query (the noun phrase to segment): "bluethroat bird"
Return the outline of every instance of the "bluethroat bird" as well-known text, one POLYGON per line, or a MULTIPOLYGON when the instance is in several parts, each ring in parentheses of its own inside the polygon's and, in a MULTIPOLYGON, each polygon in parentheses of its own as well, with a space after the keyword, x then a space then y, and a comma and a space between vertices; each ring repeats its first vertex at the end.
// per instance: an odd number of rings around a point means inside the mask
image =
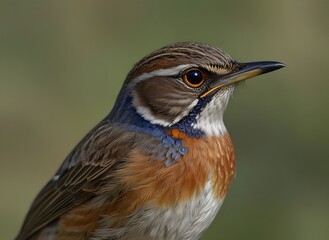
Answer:
POLYGON ((283 63, 270 61, 243 63, 238 62, 222 51, 206 44, 185 42, 170 45, 162 48, 141 59, 128 74, 114 106, 109 115, 87 134, 68 156, 53 177, 35 198, 16 240, 61 239, 59 240, 110 239, 198 239, 203 231, 210 225, 222 204, 235 171, 235 156, 232 142, 223 122, 223 114, 236 85, 243 80, 284 67, 283 63))

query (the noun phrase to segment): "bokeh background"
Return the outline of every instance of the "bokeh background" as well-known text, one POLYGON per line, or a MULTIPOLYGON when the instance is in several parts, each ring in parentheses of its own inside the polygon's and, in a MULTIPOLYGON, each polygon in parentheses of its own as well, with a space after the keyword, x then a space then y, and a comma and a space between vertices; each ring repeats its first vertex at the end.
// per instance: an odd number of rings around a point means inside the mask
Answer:
POLYGON ((225 117, 227 126, 235 144, 237 155, 237 173, 225 202, 215 221, 201 239, 290 239, 308 240, 329 239, 329 127, 329 82, 328 78, 329 68, 329 2, 324 0, 287 0, 265 1, 258 0, 184 1, 158 1, 150 0, 124 1, 0 1, 0 226, 0 239, 13 239, 17 233, 35 195, 52 175, 68 153, 87 132, 110 111, 125 76, 135 62, 148 53, 164 45, 179 41, 197 41, 206 42, 221 48, 240 61, 277 60, 286 63, 287 67, 278 71, 252 79, 239 87, 230 104, 225 117))

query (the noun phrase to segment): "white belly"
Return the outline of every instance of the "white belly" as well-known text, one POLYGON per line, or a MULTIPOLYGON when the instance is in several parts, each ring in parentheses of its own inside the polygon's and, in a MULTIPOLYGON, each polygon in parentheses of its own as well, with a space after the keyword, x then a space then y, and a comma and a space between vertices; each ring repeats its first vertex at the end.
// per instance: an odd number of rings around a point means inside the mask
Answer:
POLYGON ((104 231, 106 229, 100 229, 95 232, 93 239, 140 239, 155 240, 198 239, 203 231, 209 226, 215 217, 224 199, 216 199, 213 193, 211 183, 208 182, 201 194, 186 202, 178 204, 175 207, 158 209, 152 206, 146 207, 134 213, 125 226, 121 228, 104 231))

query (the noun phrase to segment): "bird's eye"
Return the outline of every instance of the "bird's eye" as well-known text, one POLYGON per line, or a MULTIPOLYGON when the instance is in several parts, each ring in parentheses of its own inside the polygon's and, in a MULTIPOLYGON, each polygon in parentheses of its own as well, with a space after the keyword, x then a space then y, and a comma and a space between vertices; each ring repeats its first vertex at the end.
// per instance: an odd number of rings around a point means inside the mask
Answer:
POLYGON ((185 83, 186 84, 190 87, 195 88, 199 87, 205 82, 206 78, 205 74, 201 71, 199 69, 193 68, 194 69, 189 69, 183 76, 182 78, 185 83))

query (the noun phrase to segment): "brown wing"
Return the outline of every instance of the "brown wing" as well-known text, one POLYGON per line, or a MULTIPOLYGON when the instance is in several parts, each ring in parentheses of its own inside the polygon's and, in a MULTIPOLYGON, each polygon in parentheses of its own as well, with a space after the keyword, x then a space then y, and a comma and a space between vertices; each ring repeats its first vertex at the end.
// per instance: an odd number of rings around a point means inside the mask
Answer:
MULTIPOLYGON (((48 182, 48 183, 37 196, 30 209, 25 220, 17 240, 23 240, 29 238, 38 231, 55 220, 62 214, 68 211, 77 205, 81 204, 96 195, 103 185, 111 180, 111 172, 115 171, 120 165, 125 157, 133 148, 132 139, 136 139, 133 133, 128 133, 116 128, 111 127, 108 123, 103 122, 94 129, 80 142, 63 163, 53 179, 48 182)), ((117 187, 114 180, 113 187, 113 191, 107 188, 113 195, 118 194, 117 187)))

